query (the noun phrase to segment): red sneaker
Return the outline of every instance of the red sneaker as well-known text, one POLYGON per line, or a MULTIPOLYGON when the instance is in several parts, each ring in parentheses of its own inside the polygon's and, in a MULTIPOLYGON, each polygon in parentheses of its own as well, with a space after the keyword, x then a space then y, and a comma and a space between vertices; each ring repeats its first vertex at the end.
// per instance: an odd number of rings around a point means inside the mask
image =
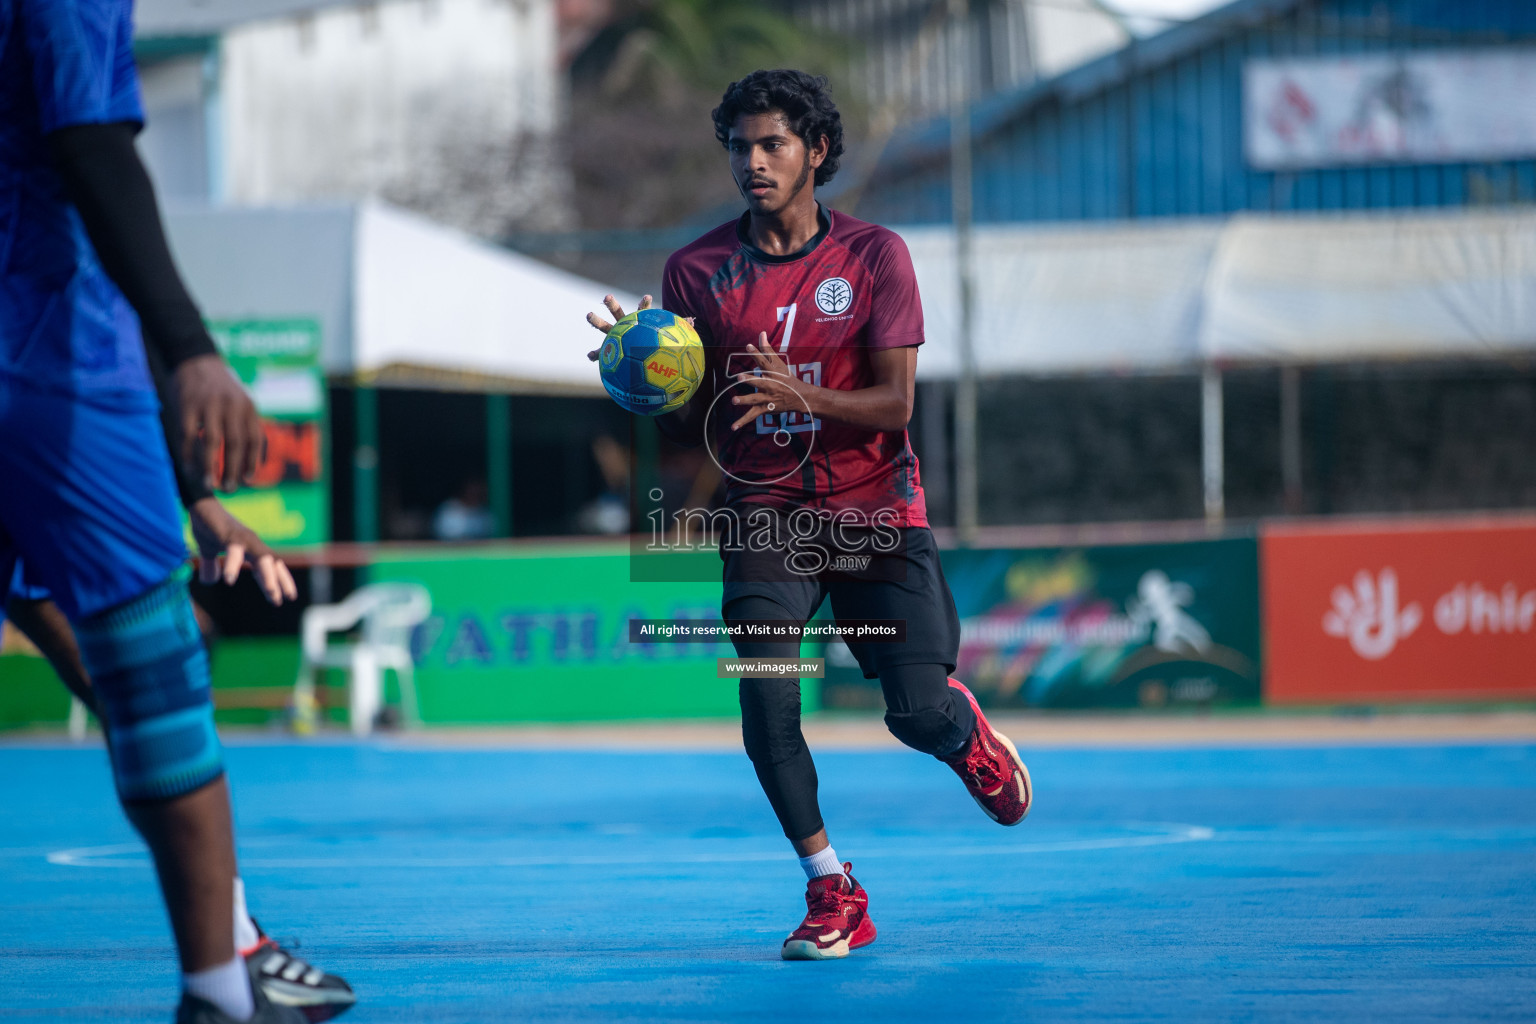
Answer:
POLYGON ((960 682, 949 678, 949 685, 962 693, 970 703, 976 718, 976 727, 964 746, 954 754, 942 759, 959 775, 971 796, 989 817, 1003 825, 1016 825, 1026 817, 1032 804, 1032 787, 1029 773, 1009 738, 994 730, 982 712, 973 694, 960 682))
POLYGON ((876 929, 868 914, 868 892, 851 876, 851 864, 843 863, 844 875, 821 876, 808 881, 806 896, 808 912, 802 923, 784 942, 781 952, 783 960, 820 960, 846 957, 850 951, 872 943, 876 937, 876 929))

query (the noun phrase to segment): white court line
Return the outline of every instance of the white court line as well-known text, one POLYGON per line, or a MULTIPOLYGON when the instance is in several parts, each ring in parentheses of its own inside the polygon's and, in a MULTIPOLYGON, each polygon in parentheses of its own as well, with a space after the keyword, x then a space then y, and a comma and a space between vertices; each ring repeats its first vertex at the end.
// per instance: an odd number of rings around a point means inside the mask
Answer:
POLYGON ((46 859, 51 864, 67 866, 112 866, 137 867, 150 865, 147 857, 143 857, 145 849, 141 843, 128 843, 68 849, 48 853, 46 859), (92 863, 92 858, 118 856, 124 854, 137 854, 141 857, 135 861, 119 862, 92 863))
POLYGON ((32 847, 20 847, 0 848, 0 858, 23 858, 28 859, 39 856, 49 855, 54 849, 50 846, 36 846, 32 847))
POLYGON ((1325 844, 1372 843, 1432 840, 1464 841, 1468 840, 1501 842, 1518 841, 1536 842, 1536 828, 1520 826, 1452 827, 1406 825, 1395 829, 1348 830, 1290 829, 1283 826, 1271 829, 1254 829, 1240 828, 1225 830, 1220 834, 1220 841, 1236 843, 1298 843, 1325 844))
MULTIPOLYGON (((240 858, 241 867, 301 870, 340 869, 429 869, 585 866, 634 867, 676 864, 749 863, 779 861, 784 857, 782 850, 646 856, 567 856, 444 858, 418 857, 240 858)), ((963 856, 1017 855, 1159 846, 1212 840, 1216 832, 1205 826, 1172 824, 1136 826, 1165 829, 1162 833, 1001 845, 913 847, 901 849, 873 849, 861 855, 861 859, 927 859, 963 856)), ((146 868, 151 865, 141 844, 122 844, 57 850, 47 855, 47 862, 60 866, 106 868, 146 868)))
MULTIPOLYGON (((1121 828, 1158 831, 1147 834, 1009 844, 875 848, 861 854, 861 859, 923 859, 976 856, 1021 855, 1163 846, 1206 841, 1259 844, 1308 845, 1394 844, 1427 840, 1517 842, 1536 842, 1536 828, 1417 828, 1323 831, 1303 829, 1217 830, 1196 824, 1126 823, 1121 828)), ((663 855, 551 855, 520 857, 341 856, 325 857, 242 856, 239 861, 246 867, 296 870, 536 868, 573 865, 596 867, 642 867, 675 864, 725 864, 781 861, 781 850, 663 855)), ((56 850, 45 855, 48 862, 59 866, 105 868, 146 868, 151 865, 141 844, 127 843, 56 850)), ((243 849, 278 846, 285 841, 280 837, 259 837, 240 843, 243 849)), ((44 852, 41 848, 32 848, 33 855, 44 852)))

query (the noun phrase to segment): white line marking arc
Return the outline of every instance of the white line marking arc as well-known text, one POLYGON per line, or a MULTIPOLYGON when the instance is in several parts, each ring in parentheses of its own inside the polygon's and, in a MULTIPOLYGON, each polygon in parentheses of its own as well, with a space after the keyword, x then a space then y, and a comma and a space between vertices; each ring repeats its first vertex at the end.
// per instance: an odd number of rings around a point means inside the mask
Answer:
MULTIPOLYGON (((240 857, 241 867, 304 870, 495 868, 581 866, 638 867, 686 863, 698 864, 771 862, 784 859, 782 851, 721 852, 715 853, 627 856, 595 855, 508 857, 469 857, 449 858, 404 856, 396 857, 240 857)), ((1181 824, 1140 824, 1131 827, 1162 829, 1158 833, 1002 845, 950 846, 928 846, 870 850, 862 855, 863 859, 928 859, 940 857, 1037 854, 1159 846, 1212 840, 1216 834, 1210 827, 1181 824)), ((122 843, 57 850, 47 854, 48 863, 60 866, 90 868, 149 868, 150 862, 142 844, 122 843)))

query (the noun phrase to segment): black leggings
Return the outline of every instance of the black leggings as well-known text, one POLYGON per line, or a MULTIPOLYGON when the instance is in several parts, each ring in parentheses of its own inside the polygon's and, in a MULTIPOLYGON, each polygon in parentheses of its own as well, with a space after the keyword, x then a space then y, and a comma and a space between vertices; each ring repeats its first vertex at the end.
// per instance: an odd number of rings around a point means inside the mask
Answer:
MULTIPOLYGON (((763 788, 788 838, 795 842, 810 837, 824 828, 817 798, 817 773, 801 730, 801 696, 798 678, 743 678, 739 685, 744 744, 763 788)), ((935 664, 882 665, 879 676, 887 707, 885 721, 892 734, 907 746, 935 756, 951 754, 965 742, 976 725, 968 700, 948 685, 946 666, 935 664)), ((769 598, 752 595, 733 600, 724 610, 726 622, 749 620, 793 620, 797 618, 769 598)), ((737 657, 800 657, 800 644, 736 639, 737 657)))

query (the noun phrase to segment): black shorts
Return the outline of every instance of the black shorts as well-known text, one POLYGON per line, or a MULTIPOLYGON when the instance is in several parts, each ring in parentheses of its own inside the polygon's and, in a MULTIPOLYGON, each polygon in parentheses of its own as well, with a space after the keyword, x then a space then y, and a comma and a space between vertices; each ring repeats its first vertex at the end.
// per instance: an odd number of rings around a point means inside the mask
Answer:
POLYGON ((932 532, 927 527, 885 527, 882 536, 861 536, 859 530, 836 530, 823 519, 818 531, 777 529, 772 543, 754 543, 753 518, 766 514, 782 529, 788 517, 777 509, 749 506, 738 510, 747 529, 722 541, 721 556, 724 563, 722 609, 744 596, 760 596, 773 601, 802 623, 810 621, 829 595, 834 618, 840 622, 877 619, 905 621, 904 642, 847 643, 866 678, 877 678, 883 665, 939 664, 952 674, 956 665, 961 630, 954 600, 944 576, 932 532))

